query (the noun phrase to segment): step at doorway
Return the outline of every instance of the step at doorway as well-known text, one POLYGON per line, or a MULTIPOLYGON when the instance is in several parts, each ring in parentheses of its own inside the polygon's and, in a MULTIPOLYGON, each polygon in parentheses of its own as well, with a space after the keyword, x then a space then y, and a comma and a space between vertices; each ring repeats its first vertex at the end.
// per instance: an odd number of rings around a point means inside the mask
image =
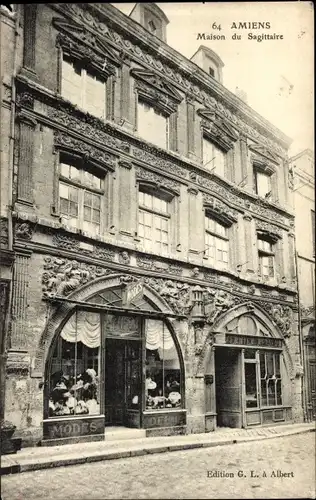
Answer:
POLYGON ((146 430, 144 429, 129 428, 120 426, 110 426, 105 428, 105 441, 127 440, 130 439, 140 439, 146 437, 146 430))

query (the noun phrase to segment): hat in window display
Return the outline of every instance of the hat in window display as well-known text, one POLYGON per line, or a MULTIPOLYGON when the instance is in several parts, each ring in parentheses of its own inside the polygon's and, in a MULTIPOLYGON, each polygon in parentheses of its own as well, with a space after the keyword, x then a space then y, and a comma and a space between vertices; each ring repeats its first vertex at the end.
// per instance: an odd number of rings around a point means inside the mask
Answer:
POLYGON ((154 382, 150 377, 146 379, 146 389, 148 390, 152 390, 156 389, 157 385, 156 382, 154 382))
POLYGON ((174 392, 170 392, 168 398, 169 400, 172 404, 176 404, 180 402, 181 398, 181 396, 179 392, 172 391, 174 392))

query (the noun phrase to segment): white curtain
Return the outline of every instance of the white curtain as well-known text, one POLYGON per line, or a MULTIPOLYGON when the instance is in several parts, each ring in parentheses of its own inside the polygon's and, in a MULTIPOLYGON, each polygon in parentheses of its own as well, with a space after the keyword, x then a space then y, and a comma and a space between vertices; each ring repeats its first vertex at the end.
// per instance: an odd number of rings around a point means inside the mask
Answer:
POLYGON ((163 355, 164 359, 169 359, 165 356, 173 354, 170 359, 177 357, 175 346, 174 342, 170 333, 168 329, 162 321, 154 320, 146 320, 146 348, 150 350, 154 350, 159 349, 163 355))
POLYGON ((69 342, 81 342, 90 348, 95 348, 100 346, 101 332, 100 319, 100 315, 101 314, 87 311, 79 311, 76 313, 78 314, 74 313, 65 325, 61 333, 61 337, 65 340, 69 342))

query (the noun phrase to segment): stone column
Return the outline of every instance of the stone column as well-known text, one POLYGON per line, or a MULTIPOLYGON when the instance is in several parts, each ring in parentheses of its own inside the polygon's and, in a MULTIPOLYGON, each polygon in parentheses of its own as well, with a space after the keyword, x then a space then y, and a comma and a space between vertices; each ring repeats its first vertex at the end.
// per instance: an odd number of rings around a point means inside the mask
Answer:
POLYGON ((29 204, 33 204, 33 169, 34 147, 34 133, 36 125, 36 121, 21 113, 17 117, 20 123, 19 133, 20 131, 19 144, 19 153, 18 176, 18 200, 29 204))
POLYGON ((188 220, 189 247, 189 251, 193 253, 202 255, 204 242, 204 223, 203 218, 202 205, 199 194, 198 190, 192 187, 193 188, 188 188, 188 195, 189 201, 188 214, 189 222, 188 220))
MULTIPOLYGON (((133 192, 135 189, 135 183, 134 176, 132 176, 132 163, 123 159, 119 161, 118 178, 118 200, 122 200, 118 202, 119 214, 119 231, 124 234, 133 236, 133 229, 131 223, 131 217, 134 210, 135 212, 135 206, 132 205, 133 192)), ((134 224, 134 233, 135 231, 135 222, 134 224)))
POLYGON ((258 267, 257 248, 257 239, 255 230, 254 226, 254 222, 251 216, 246 214, 243 218, 244 219, 245 243, 245 254, 246 262, 244 268, 247 272, 255 273, 258 267))

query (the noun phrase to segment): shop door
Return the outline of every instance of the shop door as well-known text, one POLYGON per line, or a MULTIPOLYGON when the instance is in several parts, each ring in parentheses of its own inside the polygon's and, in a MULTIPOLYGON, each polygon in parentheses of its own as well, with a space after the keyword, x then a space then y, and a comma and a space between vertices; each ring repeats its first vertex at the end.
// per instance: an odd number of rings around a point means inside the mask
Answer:
POLYGON ((241 392, 242 385, 241 370, 241 351, 237 349, 221 348, 216 348, 215 355, 215 367, 216 397, 217 426, 222 427, 227 427, 242 428, 242 415, 241 392))
POLYGON ((140 427, 141 399, 141 342, 136 340, 106 339, 105 364, 105 425, 110 425, 115 426, 120 425, 130 427, 140 427))

